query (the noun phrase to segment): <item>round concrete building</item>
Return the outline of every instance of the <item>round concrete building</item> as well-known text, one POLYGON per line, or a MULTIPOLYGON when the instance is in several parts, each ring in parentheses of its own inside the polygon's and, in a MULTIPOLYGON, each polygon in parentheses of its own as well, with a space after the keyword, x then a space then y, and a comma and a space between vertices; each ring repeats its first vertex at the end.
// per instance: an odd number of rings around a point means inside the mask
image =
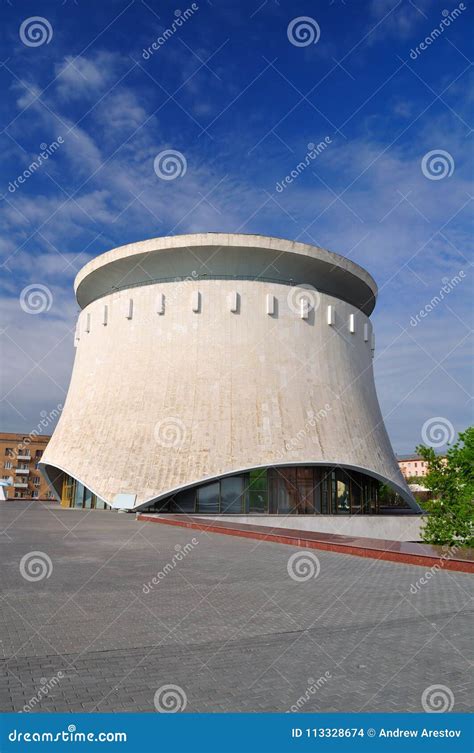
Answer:
POLYGON ((251 515, 370 515, 380 513, 380 483, 391 486, 414 512, 419 510, 400 472, 385 429, 376 394, 372 366, 374 335, 370 317, 376 302, 377 286, 367 271, 343 257, 314 246, 258 235, 209 233, 157 238, 116 248, 92 260, 76 275, 75 290, 80 310, 75 337, 76 355, 70 386, 60 421, 44 454, 41 466, 64 505, 79 507, 121 506, 130 509, 151 509, 165 513, 251 515))

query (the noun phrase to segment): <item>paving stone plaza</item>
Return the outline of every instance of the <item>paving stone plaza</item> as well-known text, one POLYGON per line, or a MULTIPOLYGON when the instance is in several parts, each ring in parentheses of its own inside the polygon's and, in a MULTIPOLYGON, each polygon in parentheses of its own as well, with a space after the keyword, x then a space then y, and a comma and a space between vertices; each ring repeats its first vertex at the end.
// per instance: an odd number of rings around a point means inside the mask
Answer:
POLYGON ((472 577, 465 573, 437 572, 425 586, 417 587, 425 568, 314 550, 319 562, 312 578, 295 580, 288 558, 305 551, 293 547, 136 521, 134 515, 69 509, 33 502, 11 502, 0 505, 2 602, 1 615, 2 664, 1 711, 156 711, 156 691, 168 685, 178 687, 185 712, 278 711, 422 711, 422 695, 432 684, 448 687, 454 699, 453 712, 470 710, 469 663, 472 659, 472 577))

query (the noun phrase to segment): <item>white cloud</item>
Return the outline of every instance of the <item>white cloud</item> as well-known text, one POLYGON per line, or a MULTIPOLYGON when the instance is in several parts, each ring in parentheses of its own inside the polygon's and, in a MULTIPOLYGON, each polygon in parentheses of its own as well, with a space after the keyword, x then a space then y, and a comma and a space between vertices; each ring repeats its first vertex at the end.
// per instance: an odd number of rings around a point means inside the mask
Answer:
POLYGON ((56 95, 64 102, 85 98, 90 99, 95 99, 113 83, 114 77, 118 77, 118 72, 123 64, 123 60, 119 54, 100 51, 89 57, 81 56, 66 56, 62 62, 56 65, 55 69, 56 79, 56 95))

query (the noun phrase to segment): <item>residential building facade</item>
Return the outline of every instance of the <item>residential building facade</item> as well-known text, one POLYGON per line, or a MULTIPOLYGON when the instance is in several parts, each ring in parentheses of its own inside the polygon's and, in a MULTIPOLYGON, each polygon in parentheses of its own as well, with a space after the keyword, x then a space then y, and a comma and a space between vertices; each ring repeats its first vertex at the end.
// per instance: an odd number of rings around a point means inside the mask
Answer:
POLYGON ((45 449, 50 439, 50 435, 27 435, 19 433, 0 433, 0 468, 1 478, 6 481, 11 479, 11 484, 5 488, 5 496, 9 499, 29 499, 48 500, 55 499, 55 495, 49 484, 38 467, 45 449))

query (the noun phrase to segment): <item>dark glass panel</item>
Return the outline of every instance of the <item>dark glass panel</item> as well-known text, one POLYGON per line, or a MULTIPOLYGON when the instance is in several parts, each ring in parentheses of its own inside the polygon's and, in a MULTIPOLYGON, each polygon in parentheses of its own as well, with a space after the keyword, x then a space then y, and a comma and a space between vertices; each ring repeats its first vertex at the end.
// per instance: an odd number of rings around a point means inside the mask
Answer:
POLYGON ((321 494, 321 514, 325 515, 329 514, 329 480, 327 470, 324 468, 322 468, 321 494))
POLYGON ((198 513, 211 513, 215 514, 219 513, 219 482, 215 482, 198 488, 197 509, 198 513))
POLYGON ((290 467, 277 468, 277 496, 278 514, 291 514, 296 512, 298 503, 298 493, 296 477, 296 468, 290 467))
POLYGON ((249 513, 268 513, 268 506, 267 491, 248 491, 248 509, 249 513))
POLYGON ((84 494, 84 485, 79 482, 76 482, 76 486, 74 500, 74 506, 77 508, 82 508, 83 506, 84 494))
POLYGON ((351 471, 350 476, 351 504, 351 514, 360 514, 362 511, 362 491, 360 474, 351 471))
POLYGON ((193 488, 182 491, 173 498, 170 505, 172 512, 181 513, 194 513, 195 509, 196 489, 193 488))
POLYGON ((84 501, 84 508, 89 509, 91 509, 92 505, 92 497, 93 497, 92 493, 89 489, 85 488, 84 501))
POLYGON ((244 480, 242 476, 235 476, 222 479, 220 488, 221 502, 220 512, 223 514, 238 514, 243 512, 243 500, 244 480))
POLYGON ((296 472, 297 474, 297 514, 314 514, 314 494, 313 489, 314 485, 313 478, 313 471, 312 467, 298 467, 296 472))
POLYGON ((313 491, 314 509, 314 513, 319 514, 321 513, 321 498, 322 494, 321 483, 321 467, 313 467, 313 491))
POLYGON ((331 499, 330 514, 337 514, 337 486, 336 471, 332 469, 330 476, 330 495, 331 499))
POLYGON ((269 504, 269 514, 278 514, 278 506, 279 484, 279 474, 277 468, 270 468, 268 474, 268 482, 269 504))

